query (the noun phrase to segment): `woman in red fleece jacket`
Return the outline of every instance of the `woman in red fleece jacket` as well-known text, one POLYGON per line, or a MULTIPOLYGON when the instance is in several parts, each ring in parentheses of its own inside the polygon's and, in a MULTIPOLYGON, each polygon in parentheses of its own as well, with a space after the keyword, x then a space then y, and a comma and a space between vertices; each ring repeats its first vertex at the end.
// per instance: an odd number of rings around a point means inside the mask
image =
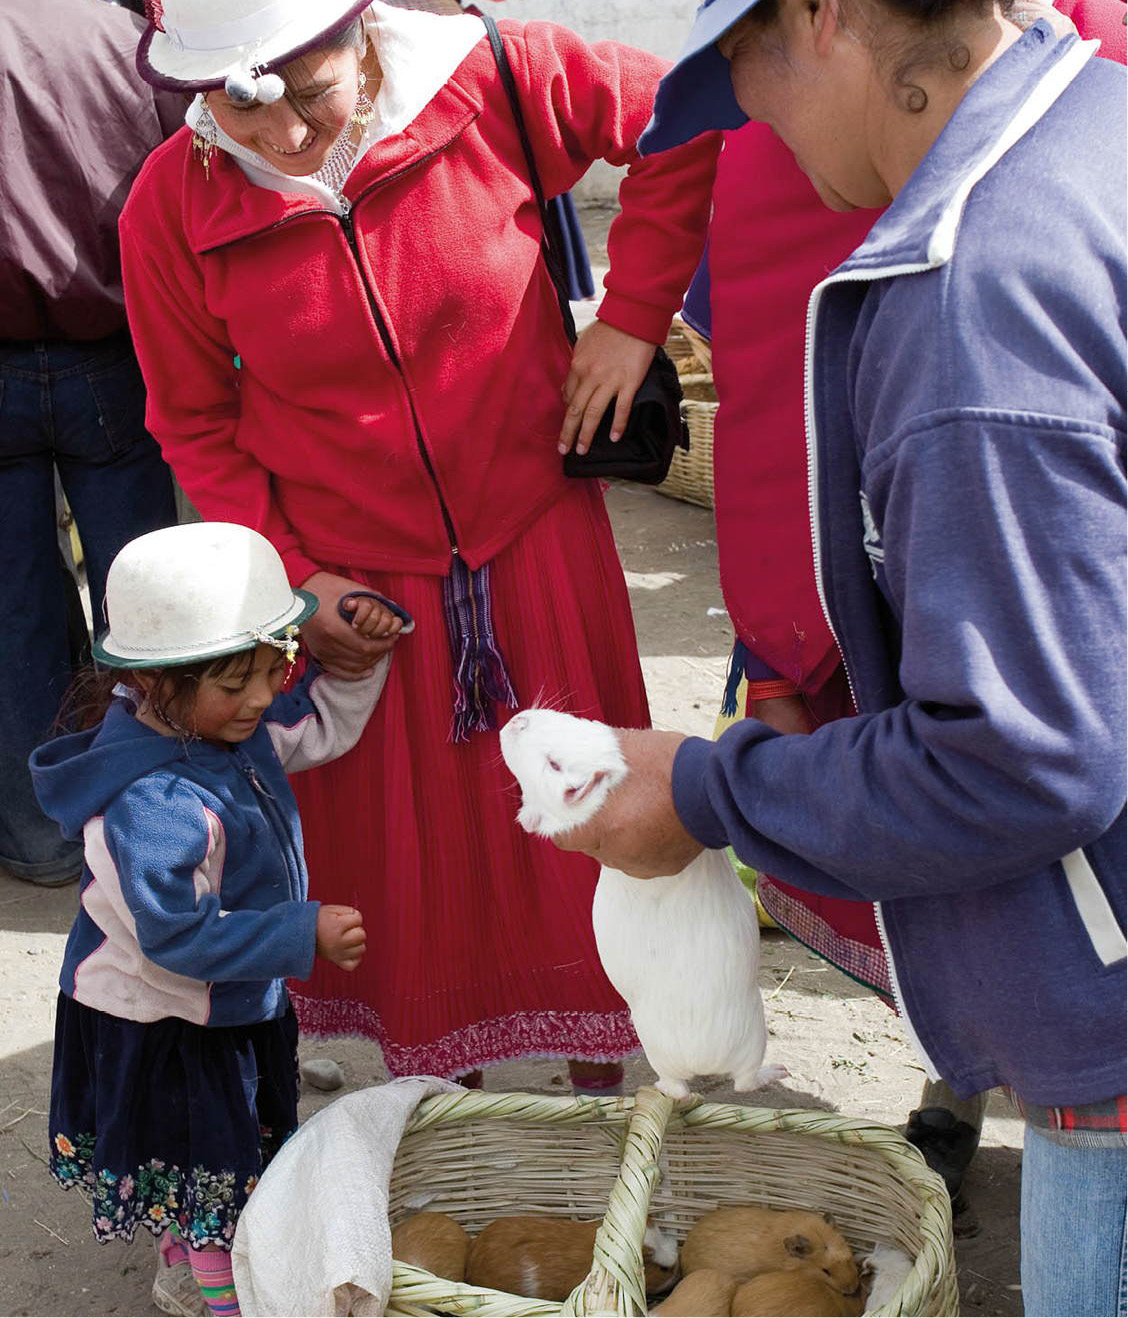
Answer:
POLYGON ((500 25, 547 196, 568 190, 597 157, 629 167, 609 243, 611 271, 598 322, 571 352, 540 248, 540 222, 514 121, 480 20, 338 0, 283 0, 263 10, 252 0, 167 0, 139 47, 138 68, 155 84, 199 91, 184 131, 151 156, 126 205, 121 226, 127 304, 149 393, 149 425, 189 495, 208 519, 242 521, 270 537, 295 584, 332 603, 350 590, 372 591, 398 600, 417 621, 410 639, 364 640, 329 606, 306 637, 328 671, 361 676, 393 642, 402 650, 380 708, 355 752, 296 784, 314 895, 361 909, 376 950, 355 976, 319 971, 292 996, 305 1031, 377 1038, 391 1072, 463 1075, 491 1062, 527 1056, 582 1058, 573 1081, 615 1085, 617 1061, 637 1047, 626 1010, 598 965, 589 919, 596 864, 525 836, 513 823, 517 802, 498 750, 496 725, 518 701, 541 700, 616 725, 644 726, 648 715, 625 585, 598 485, 563 479, 560 446, 585 441, 614 395, 623 414, 699 259, 716 151, 715 139, 645 163, 634 152, 665 63, 613 42, 592 46, 550 23, 500 25))

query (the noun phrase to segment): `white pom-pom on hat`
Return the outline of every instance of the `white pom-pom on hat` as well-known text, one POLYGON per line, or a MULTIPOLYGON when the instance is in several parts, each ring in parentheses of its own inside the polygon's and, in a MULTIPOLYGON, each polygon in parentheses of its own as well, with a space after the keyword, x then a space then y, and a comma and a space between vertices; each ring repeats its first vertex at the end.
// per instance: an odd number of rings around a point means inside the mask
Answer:
POLYGON ((272 104, 278 101, 285 93, 285 83, 279 75, 272 73, 268 73, 259 77, 256 84, 257 90, 257 99, 263 104, 272 104))

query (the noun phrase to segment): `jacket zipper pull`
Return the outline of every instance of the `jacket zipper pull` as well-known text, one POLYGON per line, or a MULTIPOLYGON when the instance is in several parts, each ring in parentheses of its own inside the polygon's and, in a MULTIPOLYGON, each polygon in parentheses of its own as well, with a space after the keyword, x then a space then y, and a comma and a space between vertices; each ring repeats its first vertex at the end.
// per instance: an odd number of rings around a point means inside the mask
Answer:
POLYGON ((273 799, 271 795, 259 778, 253 764, 248 761, 243 761, 240 766, 245 776, 257 793, 269 799, 273 799))

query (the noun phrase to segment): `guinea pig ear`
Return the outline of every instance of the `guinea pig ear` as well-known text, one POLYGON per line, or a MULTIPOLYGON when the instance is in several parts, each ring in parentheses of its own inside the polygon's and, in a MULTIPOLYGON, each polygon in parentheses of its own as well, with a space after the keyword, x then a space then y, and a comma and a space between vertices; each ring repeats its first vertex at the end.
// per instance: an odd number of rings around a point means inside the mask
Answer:
POLYGON ((797 1234, 786 1238, 783 1243, 785 1249, 789 1255, 800 1258, 808 1256, 814 1251, 811 1242, 805 1235, 797 1234))
POLYGON ((577 805, 589 796, 598 785, 610 776, 607 770, 599 770, 577 783, 570 783, 565 790, 563 796, 566 803, 571 806, 577 805))

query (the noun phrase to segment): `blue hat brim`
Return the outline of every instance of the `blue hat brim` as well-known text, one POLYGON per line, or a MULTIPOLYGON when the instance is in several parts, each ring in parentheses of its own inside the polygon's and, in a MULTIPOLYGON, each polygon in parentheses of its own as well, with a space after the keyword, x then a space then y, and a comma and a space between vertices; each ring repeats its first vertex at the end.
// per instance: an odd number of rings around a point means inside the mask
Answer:
POLYGON ((683 53, 658 85, 652 118, 638 141, 639 154, 650 155, 679 146, 706 132, 739 128, 749 121, 736 100, 732 85, 730 64, 717 47, 717 40, 756 4, 758 0, 707 0, 698 11, 683 53))

